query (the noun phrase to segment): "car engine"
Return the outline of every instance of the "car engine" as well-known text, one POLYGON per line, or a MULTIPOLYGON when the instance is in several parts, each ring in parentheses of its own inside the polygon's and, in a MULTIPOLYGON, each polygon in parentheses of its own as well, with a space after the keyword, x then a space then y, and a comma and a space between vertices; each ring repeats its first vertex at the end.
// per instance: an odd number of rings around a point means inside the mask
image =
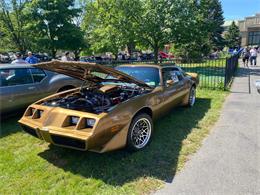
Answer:
POLYGON ((124 86, 106 85, 98 89, 96 88, 83 88, 76 92, 69 94, 64 97, 56 97, 40 103, 43 105, 53 107, 60 107, 75 110, 93 113, 97 114, 106 111, 111 107, 116 105, 129 99, 133 97, 147 92, 141 88, 136 88, 124 86))

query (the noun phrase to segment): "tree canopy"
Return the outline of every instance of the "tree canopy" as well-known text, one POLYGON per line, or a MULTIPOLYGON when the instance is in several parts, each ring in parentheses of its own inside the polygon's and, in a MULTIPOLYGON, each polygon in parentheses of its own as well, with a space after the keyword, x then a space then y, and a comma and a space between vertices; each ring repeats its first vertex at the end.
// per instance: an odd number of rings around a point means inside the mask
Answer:
POLYGON ((26 24, 28 20, 28 19, 24 11, 25 7, 28 3, 30 1, 26 0, 18 0, 20 1, 12 0, 10 1, 0 0, 0 26, 1 36, 2 36, 0 45, 4 46, 9 49, 13 49, 16 48, 21 51, 25 51, 27 49, 26 48, 30 47, 30 42, 27 38, 26 24))
POLYGON ((163 0, 18 0, 10 0, 8 4, 5 0, 0 0, 0 28, 1 44, 7 47, 23 51, 30 49, 48 51, 54 57, 58 50, 70 50, 77 54, 83 49, 95 54, 107 52, 111 52, 116 55, 120 50, 127 48, 130 54, 135 50, 139 48, 149 49, 153 51, 157 60, 159 50, 163 49, 165 44, 172 44, 174 54, 181 57, 190 58, 199 58, 208 54, 213 48, 223 47, 224 41, 222 37, 223 28, 222 27, 224 21, 222 8, 219 0, 177 0, 173 1, 163 0))
POLYGON ((226 43, 227 41, 227 46, 231 48, 235 48, 240 47, 241 43, 241 41, 240 32, 238 27, 235 23, 234 20, 231 25, 228 30, 228 31, 225 35, 226 43))
POLYGON ((29 10, 32 21, 30 28, 37 36, 37 44, 50 51, 54 58, 58 49, 69 50, 75 50, 80 47, 82 47, 83 39, 83 33, 80 28, 72 20, 79 15, 80 9, 74 7, 74 0, 33 0, 28 8, 29 10))

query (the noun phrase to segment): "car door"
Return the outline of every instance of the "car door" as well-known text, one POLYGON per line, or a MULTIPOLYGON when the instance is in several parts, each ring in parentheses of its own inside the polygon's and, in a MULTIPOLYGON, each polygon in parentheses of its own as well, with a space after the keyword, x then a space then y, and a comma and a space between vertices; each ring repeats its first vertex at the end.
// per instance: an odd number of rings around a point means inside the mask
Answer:
POLYGON ((13 110, 21 108, 33 102, 34 97, 37 92, 37 90, 33 82, 32 76, 30 72, 29 68, 9 68, 7 69, 1 69, 1 86, 0 94, 1 108, 1 112, 4 112, 13 110))
POLYGON ((187 95, 188 92, 189 94, 190 86, 190 82, 184 75, 182 70, 176 69, 175 72, 178 78, 178 82, 179 80, 178 84, 180 85, 179 89, 180 93, 179 96, 180 94, 180 101, 182 101, 185 95, 187 95))
POLYGON ((30 68, 30 71, 33 78, 35 88, 37 89, 37 93, 33 96, 33 102, 34 102, 46 96, 51 94, 51 92, 49 90, 49 82, 48 77, 45 71, 41 69, 37 68, 30 68))
POLYGON ((163 68, 162 71, 162 75, 164 87, 163 91, 164 105, 166 111, 171 109, 182 101, 182 97, 184 96, 184 92, 183 92, 185 84, 183 83, 185 83, 184 79, 180 79, 177 74, 176 71, 179 71, 175 68, 163 68))

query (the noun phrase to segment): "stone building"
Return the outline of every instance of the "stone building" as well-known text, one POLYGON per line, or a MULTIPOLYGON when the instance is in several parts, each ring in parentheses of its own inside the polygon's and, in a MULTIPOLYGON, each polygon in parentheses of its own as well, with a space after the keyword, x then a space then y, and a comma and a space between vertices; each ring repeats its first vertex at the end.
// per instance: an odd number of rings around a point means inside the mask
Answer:
POLYGON ((241 33, 242 40, 241 45, 244 46, 251 46, 260 45, 260 13, 255 14, 257 15, 251 17, 247 17, 243 20, 238 21, 238 25, 241 33))

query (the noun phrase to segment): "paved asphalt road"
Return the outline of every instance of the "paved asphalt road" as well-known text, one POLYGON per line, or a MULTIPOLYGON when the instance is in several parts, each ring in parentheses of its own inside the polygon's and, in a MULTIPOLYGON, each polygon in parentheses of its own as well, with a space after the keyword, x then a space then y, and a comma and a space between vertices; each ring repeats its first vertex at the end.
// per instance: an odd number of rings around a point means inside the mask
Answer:
POLYGON ((226 99, 221 116, 219 120, 213 129, 211 134, 205 140, 202 146, 198 152, 192 156, 190 161, 188 161, 184 169, 176 175, 172 183, 167 183, 165 187, 154 194, 159 195, 180 195, 235 195, 260 194, 260 96, 257 92, 254 84, 256 79, 260 79, 260 57, 258 57, 258 67, 250 67, 251 71, 251 94, 248 93, 248 70, 244 68, 240 68, 231 89, 231 93, 226 99))

